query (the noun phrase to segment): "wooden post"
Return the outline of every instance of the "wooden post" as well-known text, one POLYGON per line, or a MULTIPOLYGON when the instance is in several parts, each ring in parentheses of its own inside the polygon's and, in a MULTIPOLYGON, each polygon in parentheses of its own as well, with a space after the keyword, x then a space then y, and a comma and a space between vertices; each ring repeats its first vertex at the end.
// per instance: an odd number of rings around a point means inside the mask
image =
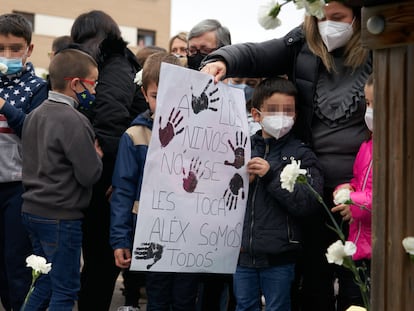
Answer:
POLYGON ((401 243, 402 239, 407 236, 414 236, 414 76, 414 2, 410 1, 387 1, 391 4, 364 7, 362 11, 362 39, 363 45, 373 50, 374 62, 374 82, 375 94, 374 117, 374 178, 373 201, 373 252, 371 278, 372 284, 372 311, 414 311, 414 262, 411 262, 401 243), (381 22, 381 18, 384 23, 384 29, 379 34, 372 34, 372 22, 381 22))

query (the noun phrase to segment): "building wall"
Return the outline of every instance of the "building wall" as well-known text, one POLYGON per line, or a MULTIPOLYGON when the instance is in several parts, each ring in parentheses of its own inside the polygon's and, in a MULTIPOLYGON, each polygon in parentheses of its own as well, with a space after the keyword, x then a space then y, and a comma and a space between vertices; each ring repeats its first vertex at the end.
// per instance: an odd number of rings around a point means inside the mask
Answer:
POLYGON ((9 13, 16 11, 34 14, 34 31, 32 39, 34 46, 34 50, 29 60, 33 63, 39 74, 48 67, 49 62, 48 53, 51 47, 53 39, 58 36, 70 34, 70 29, 74 19, 79 15, 94 9, 101 10, 107 13, 117 22, 121 29, 122 35, 125 41, 129 42, 129 47, 134 53, 139 50, 138 36, 142 35, 145 30, 155 31, 155 40, 154 44, 163 47, 167 49, 170 32, 171 0, 165 0, 73 0, 69 1, 59 0, 1 0, 0 14, 9 13))

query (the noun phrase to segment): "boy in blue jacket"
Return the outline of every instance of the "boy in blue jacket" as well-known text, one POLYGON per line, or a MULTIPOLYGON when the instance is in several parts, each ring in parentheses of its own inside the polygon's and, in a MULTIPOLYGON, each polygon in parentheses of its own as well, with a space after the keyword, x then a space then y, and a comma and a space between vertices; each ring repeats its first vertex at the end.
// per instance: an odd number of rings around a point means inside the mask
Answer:
POLYGON ((32 253, 30 241, 21 221, 21 212, 23 187, 22 182, 22 148, 20 139, 22 128, 26 115, 42 103, 48 96, 47 82, 35 75, 33 64, 27 61, 33 51, 32 34, 32 28, 29 22, 22 16, 18 14, 2 14, 0 18, 0 164, 0 292, 0 298, 6 310, 20 310, 31 281, 31 270, 26 268, 25 258, 32 253))
POLYGON ((252 154, 247 166, 250 177, 249 193, 243 228, 242 241, 240 253, 233 284, 237 305, 236 311, 247 310, 260 310, 260 295, 265 296, 266 310, 279 311, 286 311, 291 310, 290 291, 295 272, 295 264, 300 255, 301 245, 300 219, 318 211, 321 206, 312 192, 303 184, 297 184, 292 193, 281 188, 280 174, 285 166, 293 159, 301 161, 301 168, 306 169, 309 182, 316 191, 321 193, 323 185, 322 173, 317 159, 311 148, 295 138, 291 132, 296 116, 296 103, 297 89, 291 81, 281 78, 264 79, 256 88, 252 100, 252 107, 251 111, 253 119, 262 126, 262 130, 251 137, 252 154))
MULTIPOLYGON (((142 91, 150 109, 136 117, 121 138, 112 180, 112 184, 110 238, 111 245, 114 250, 115 263, 119 268, 128 269, 131 263, 131 253, 139 204, 145 162, 151 135, 155 110, 161 62, 165 62, 177 65, 182 65, 176 56, 163 52, 159 52, 149 56, 144 64, 142 76, 142 91)), ((198 281, 197 275, 189 273, 146 272, 146 291, 148 299, 147 310, 185 310, 191 311, 195 310, 198 281)))

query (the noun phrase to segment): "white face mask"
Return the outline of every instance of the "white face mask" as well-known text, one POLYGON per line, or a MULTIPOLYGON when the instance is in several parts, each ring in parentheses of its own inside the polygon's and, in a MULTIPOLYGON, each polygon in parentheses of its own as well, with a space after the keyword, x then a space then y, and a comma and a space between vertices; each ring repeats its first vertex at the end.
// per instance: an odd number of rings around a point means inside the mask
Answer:
POLYGON ((294 119, 292 116, 282 115, 274 115, 270 116, 266 116, 262 118, 261 124, 264 131, 276 139, 278 139, 282 137, 288 133, 291 129, 294 123, 294 119))
POLYGON ((371 107, 367 107, 366 109, 365 116, 365 121, 368 128, 372 133, 373 131, 373 109, 371 107))
POLYGON ((347 43, 353 34, 353 20, 351 24, 344 22, 338 22, 329 20, 325 20, 327 21, 318 22, 318 26, 320 35, 329 53, 334 50, 347 44, 347 43))

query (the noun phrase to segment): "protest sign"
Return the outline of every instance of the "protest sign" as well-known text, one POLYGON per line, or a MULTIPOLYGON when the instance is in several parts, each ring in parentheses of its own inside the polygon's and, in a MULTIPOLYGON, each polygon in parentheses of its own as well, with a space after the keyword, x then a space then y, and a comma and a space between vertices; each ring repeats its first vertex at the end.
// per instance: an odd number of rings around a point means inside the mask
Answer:
POLYGON ((245 165, 250 157, 250 144, 244 96, 242 91, 222 83, 214 84, 213 77, 207 74, 162 62, 157 98, 157 103, 151 139, 146 160, 133 247, 131 270, 148 271, 234 273, 240 248, 244 215, 248 192, 248 176, 245 165))

